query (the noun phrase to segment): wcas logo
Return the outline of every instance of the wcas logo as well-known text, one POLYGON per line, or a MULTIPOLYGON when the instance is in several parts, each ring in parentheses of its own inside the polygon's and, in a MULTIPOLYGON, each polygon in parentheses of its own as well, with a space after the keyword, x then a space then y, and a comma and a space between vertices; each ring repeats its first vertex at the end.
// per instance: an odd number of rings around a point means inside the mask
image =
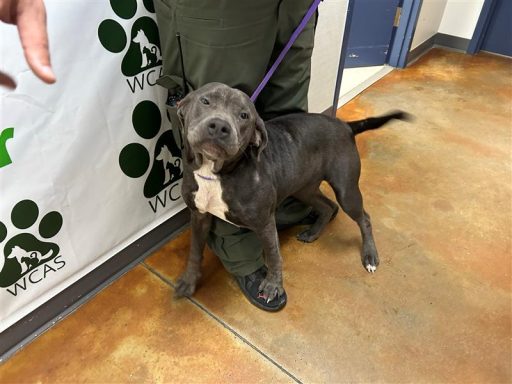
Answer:
POLYGON ((133 21, 130 32, 126 31, 118 21, 113 19, 106 19, 101 22, 98 28, 98 38, 103 47, 111 53, 123 55, 121 66, 121 73, 127 77, 126 81, 132 93, 139 89, 143 89, 146 84, 153 86, 161 75, 161 69, 155 68, 162 65, 162 58, 157 24, 151 15, 155 13, 154 5, 152 0, 142 0, 143 10, 147 15, 136 18, 138 4, 137 0, 110 0, 111 9, 118 18, 133 21))
POLYGON ((53 239, 61 230, 63 223, 62 215, 56 211, 47 212, 41 219, 38 226, 34 228, 39 216, 39 207, 33 200, 22 200, 15 204, 11 212, 11 223, 15 233, 9 233, 6 225, 0 220, 0 251, 3 243, 3 252, 0 252, 0 288, 5 288, 11 295, 15 296, 28 289, 31 285, 36 284, 51 276, 67 264, 60 253, 60 247, 53 239))

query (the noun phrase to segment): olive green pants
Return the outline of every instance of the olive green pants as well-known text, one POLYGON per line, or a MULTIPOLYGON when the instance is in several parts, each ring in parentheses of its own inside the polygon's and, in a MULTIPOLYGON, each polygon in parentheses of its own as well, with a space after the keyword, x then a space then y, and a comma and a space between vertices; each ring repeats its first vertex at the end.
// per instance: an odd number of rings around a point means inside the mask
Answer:
MULTIPOLYGON (((241 90, 251 95, 288 40, 310 5, 312 0, 154 0, 160 34, 163 63, 163 75, 157 82, 173 93, 182 86, 183 79, 176 33, 180 34, 181 38, 185 75, 189 88, 196 89, 209 82, 221 82, 241 90)), ((256 102, 257 109, 264 120, 280 115, 294 112, 307 111, 307 101, 314 36, 315 20, 311 20, 294 44, 256 102)), ((262 248, 258 238, 253 232, 237 227, 219 219, 215 219, 207 243, 230 273, 241 276, 249 275, 263 265, 262 248)), ((309 214, 310 209, 294 199, 287 199, 276 211, 277 226, 289 226, 300 221, 309 214)))

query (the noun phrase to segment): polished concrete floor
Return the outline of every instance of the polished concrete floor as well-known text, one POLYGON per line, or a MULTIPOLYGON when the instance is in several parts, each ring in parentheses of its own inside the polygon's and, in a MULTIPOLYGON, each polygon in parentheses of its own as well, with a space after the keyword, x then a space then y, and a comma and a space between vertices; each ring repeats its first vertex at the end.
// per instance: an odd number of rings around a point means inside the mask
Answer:
POLYGON ((484 54, 472 56, 435 49, 405 70, 395 70, 340 110, 339 117, 354 119, 399 108, 416 115, 415 123, 398 123, 357 137, 363 165, 361 184, 367 210, 372 216, 374 232, 382 263, 375 276, 367 273, 359 262, 360 238, 357 226, 341 212, 316 243, 304 245, 293 238, 299 229, 288 230, 281 235, 285 285, 290 302, 282 312, 270 314, 251 307, 215 257, 208 251, 201 284, 193 300, 172 300, 173 285, 183 268, 190 240, 188 231, 172 241, 0 366, 0 383, 157 382, 235 382, 239 383, 274 382, 335 383, 339 382, 430 383, 511 383, 511 203, 512 61, 484 54))

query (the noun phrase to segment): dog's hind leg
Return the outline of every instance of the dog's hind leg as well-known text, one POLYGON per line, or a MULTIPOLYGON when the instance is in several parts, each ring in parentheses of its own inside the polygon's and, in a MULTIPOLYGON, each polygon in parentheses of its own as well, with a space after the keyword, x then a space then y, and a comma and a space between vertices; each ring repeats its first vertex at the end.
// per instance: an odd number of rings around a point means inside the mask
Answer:
POLYGON ((304 242, 312 242, 318 239, 323 229, 327 224, 330 221, 335 217, 338 211, 338 205, 325 196, 319 189, 319 185, 314 185, 316 186, 304 189, 293 195, 295 198, 312 207, 314 211, 318 214, 316 221, 311 226, 311 227, 297 235, 297 239, 304 242))
POLYGON ((379 263, 378 253, 375 244, 372 231, 372 227, 370 217, 364 209, 362 197, 358 184, 357 178, 348 183, 338 182, 330 180, 330 183, 335 192, 337 200, 345 213, 347 213, 358 225, 360 229, 363 243, 361 257, 362 263, 366 270, 371 273, 375 272, 379 263))
POLYGON ((211 227, 212 217, 209 213, 203 214, 196 211, 191 211, 191 246, 186 268, 185 272, 181 275, 176 284, 174 296, 177 298, 185 296, 190 297, 195 291, 197 283, 201 275, 200 272, 200 268, 203 256, 203 252, 205 247, 208 234, 211 227))

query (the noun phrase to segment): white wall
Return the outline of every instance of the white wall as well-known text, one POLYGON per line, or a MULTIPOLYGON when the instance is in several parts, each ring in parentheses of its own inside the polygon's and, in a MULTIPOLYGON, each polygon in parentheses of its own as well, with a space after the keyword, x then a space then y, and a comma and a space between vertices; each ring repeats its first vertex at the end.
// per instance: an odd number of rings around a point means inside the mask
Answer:
MULTIPOLYGON (((309 91, 309 111, 314 112, 322 112, 331 106, 338 66, 342 39, 347 14, 348 0, 331 0, 321 2, 319 8, 319 18, 315 38, 315 46, 312 59, 311 81, 309 91)), ((469 39, 471 38, 483 5, 484 0, 423 0, 418 22, 412 44, 411 50, 423 43, 438 32, 469 39)))
POLYGON ((319 17, 315 37, 315 45, 312 57, 311 79, 308 96, 310 112, 323 112, 332 105, 336 78, 337 74, 341 48, 341 44, 347 12, 348 0, 330 0, 321 2, 319 8, 319 17))
POLYGON ((483 6, 484 0, 448 0, 446 6, 442 20, 438 31, 441 33, 468 39, 471 39, 474 31, 481 11, 483 6))
POLYGON ((416 29, 411 47, 411 50, 420 45, 438 32, 448 0, 424 0, 422 4, 416 29))

